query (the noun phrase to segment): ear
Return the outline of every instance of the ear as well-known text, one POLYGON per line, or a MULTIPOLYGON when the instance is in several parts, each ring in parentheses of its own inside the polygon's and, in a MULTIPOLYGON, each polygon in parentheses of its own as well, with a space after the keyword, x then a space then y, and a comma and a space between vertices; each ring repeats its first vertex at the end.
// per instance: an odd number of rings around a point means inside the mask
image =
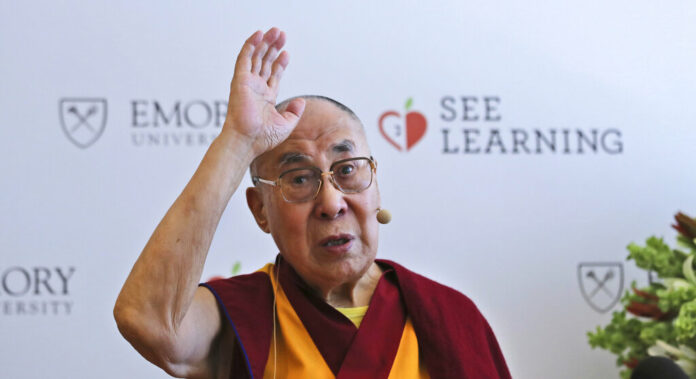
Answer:
POLYGON ((268 220, 266 216, 265 206, 263 200, 262 195, 258 189, 254 187, 250 187, 246 189, 246 197, 248 206, 254 217, 260 229, 266 233, 271 233, 268 225, 268 220))

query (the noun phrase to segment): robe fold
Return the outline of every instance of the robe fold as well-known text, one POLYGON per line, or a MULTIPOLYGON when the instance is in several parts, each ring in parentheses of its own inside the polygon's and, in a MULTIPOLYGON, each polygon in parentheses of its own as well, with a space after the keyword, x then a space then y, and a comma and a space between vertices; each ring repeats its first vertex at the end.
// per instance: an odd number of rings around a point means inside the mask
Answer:
POLYGON ((236 338, 231 378, 249 378, 275 377, 320 378, 510 378, 510 374, 491 328, 471 300, 457 291, 412 272, 392 261, 376 260, 384 272, 370 301, 369 307, 359 329, 340 312, 315 295, 288 263, 279 257, 276 265, 269 264, 257 272, 202 284, 214 294, 236 338), (274 297, 276 322, 274 326, 274 297))

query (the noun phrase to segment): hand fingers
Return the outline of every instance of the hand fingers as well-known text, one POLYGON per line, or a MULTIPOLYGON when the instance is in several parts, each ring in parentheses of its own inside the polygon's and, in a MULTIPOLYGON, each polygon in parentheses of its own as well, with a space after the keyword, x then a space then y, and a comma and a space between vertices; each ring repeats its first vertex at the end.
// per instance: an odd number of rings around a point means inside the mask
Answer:
POLYGON ((249 37, 244 43, 240 52, 237 58, 235 68, 235 72, 247 72, 251 70, 252 65, 251 61, 252 55, 256 47, 261 40, 263 35, 261 31, 257 31, 249 37))
POLYGON ((268 80, 271 74, 272 70, 272 65, 277 57, 278 53, 284 45, 285 41, 285 33, 281 31, 277 39, 270 47, 267 53, 263 58, 262 63, 262 67, 260 72, 260 76, 266 81, 268 80))
POLYGON ((306 103, 304 99, 300 98, 296 98, 289 103, 283 112, 282 115, 290 124, 294 126, 298 122, 304 111, 306 103))
POLYGON ((266 53, 268 49, 277 39, 280 34, 280 30, 274 27, 267 31, 264 36, 262 41, 256 48, 253 54, 252 59, 252 67, 251 71, 255 74, 259 74, 261 70, 262 66, 262 60, 266 53))
POLYGON ((287 52, 283 51, 278 57, 275 61, 272 66, 272 72, 269 80, 268 81, 268 85, 271 89, 276 90, 281 78, 283 73, 289 62, 289 56, 287 52))

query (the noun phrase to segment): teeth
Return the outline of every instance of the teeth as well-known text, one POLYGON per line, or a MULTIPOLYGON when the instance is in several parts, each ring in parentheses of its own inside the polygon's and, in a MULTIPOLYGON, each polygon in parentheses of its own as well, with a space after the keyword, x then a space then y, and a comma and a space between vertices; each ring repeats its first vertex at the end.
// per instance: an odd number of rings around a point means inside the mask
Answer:
POLYGON ((330 241, 325 245, 329 246, 335 246, 343 244, 347 242, 347 239, 343 238, 339 239, 330 241))

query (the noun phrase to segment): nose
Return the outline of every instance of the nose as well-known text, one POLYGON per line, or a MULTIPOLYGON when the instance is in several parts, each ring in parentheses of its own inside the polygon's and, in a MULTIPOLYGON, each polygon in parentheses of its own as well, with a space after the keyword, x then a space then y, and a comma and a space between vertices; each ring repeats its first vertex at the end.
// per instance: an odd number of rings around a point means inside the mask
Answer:
POLYGON ((322 173, 322 184, 319 192, 315 200, 315 216, 321 219, 329 220, 333 220, 338 218, 345 214, 347 210, 347 205, 344 198, 345 194, 337 189, 334 184, 329 173, 322 173))

